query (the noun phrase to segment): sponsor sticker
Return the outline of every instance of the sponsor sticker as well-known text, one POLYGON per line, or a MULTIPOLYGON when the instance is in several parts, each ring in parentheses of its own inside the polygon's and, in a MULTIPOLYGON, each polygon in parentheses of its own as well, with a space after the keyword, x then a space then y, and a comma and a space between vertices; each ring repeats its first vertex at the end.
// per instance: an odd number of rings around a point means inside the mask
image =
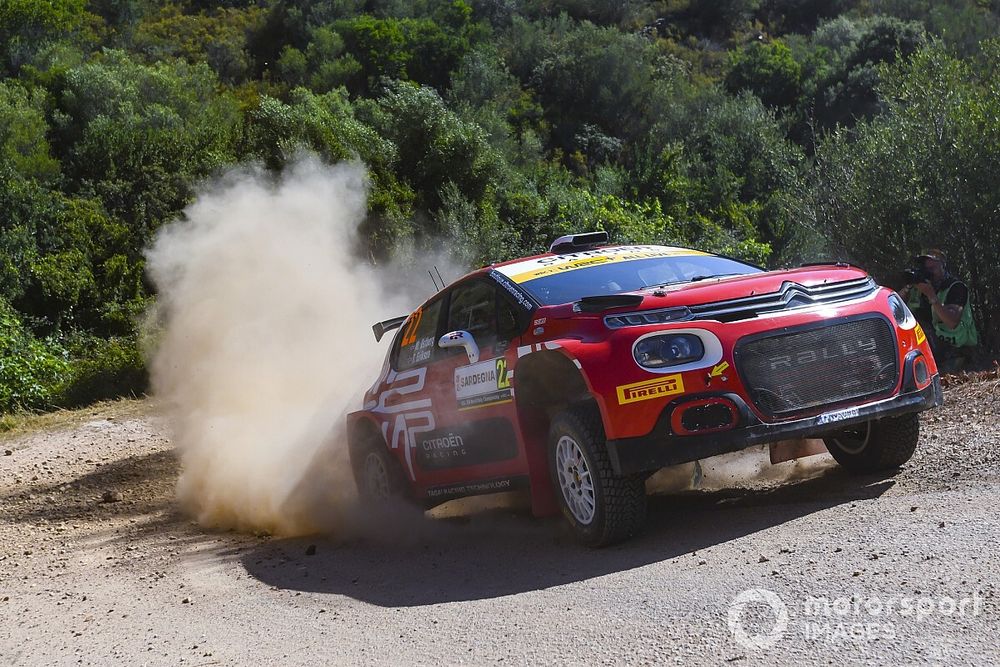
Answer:
POLYGON ((918 323, 915 327, 916 339, 917 344, 919 345, 924 343, 926 339, 926 336, 921 326, 918 323))
POLYGON ((821 425, 824 424, 839 422, 859 415, 859 409, 856 407, 843 410, 837 412, 827 413, 819 416, 817 423, 821 425))
POLYGON ((617 387, 618 401, 620 405, 685 393, 681 374, 674 374, 659 378, 630 384, 617 387))
POLYGON ((530 311, 533 309, 534 305, 522 292, 521 290, 513 285, 504 274, 496 270, 490 270, 489 275, 498 285, 509 293, 523 309, 530 311))
POLYGON ((497 358, 457 368, 454 375, 456 396, 460 408, 469 409, 511 401, 513 396, 506 357, 497 358))
POLYGON ((523 476, 490 479, 461 484, 428 488, 426 492, 428 497, 437 498, 447 496, 460 496, 508 491, 515 488, 528 488, 528 478, 523 476))
POLYGON ((707 255, 708 253, 688 249, 663 246, 619 246, 544 257, 524 261, 501 267, 496 270, 510 278, 516 284, 560 273, 602 264, 663 257, 699 255, 707 255))
POLYGON ((730 365, 726 360, 715 366, 710 373, 710 377, 720 377, 725 371, 729 369, 730 365))
POLYGON ((450 428, 423 433, 418 440, 417 451, 417 460, 421 468, 428 470, 437 470, 472 466, 512 459, 517 456, 517 440, 510 420, 502 417, 459 423, 450 428))

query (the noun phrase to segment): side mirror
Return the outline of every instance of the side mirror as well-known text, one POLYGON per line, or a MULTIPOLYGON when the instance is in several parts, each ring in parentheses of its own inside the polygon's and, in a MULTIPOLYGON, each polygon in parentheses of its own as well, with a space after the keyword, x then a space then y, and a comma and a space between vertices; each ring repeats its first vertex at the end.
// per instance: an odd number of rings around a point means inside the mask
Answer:
POLYGON ((468 331, 460 330, 445 334, 438 340, 438 346, 445 349, 461 347, 465 349, 470 365, 479 361, 480 350, 473 337, 468 331))

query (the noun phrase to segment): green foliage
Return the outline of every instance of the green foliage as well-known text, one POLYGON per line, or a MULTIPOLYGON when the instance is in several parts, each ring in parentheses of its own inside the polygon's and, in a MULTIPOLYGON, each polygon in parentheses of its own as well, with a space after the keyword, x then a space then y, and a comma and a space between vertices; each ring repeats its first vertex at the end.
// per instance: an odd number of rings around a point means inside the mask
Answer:
POLYGON ((253 70, 251 59, 247 50, 247 36, 258 29, 263 19, 261 10, 253 6, 247 9, 219 8, 211 13, 186 14, 177 5, 166 4, 154 15, 149 17, 137 26, 132 36, 132 50, 142 54, 151 62, 170 57, 180 57, 191 63, 207 62, 223 82, 238 83, 246 80, 253 70))
POLYGON ((986 43, 977 61, 960 61, 939 44, 916 53, 909 61, 883 70, 880 89, 887 108, 881 116, 858 126, 854 133, 838 132, 822 145, 809 193, 802 198, 801 216, 816 228, 828 230, 830 239, 843 255, 855 258, 886 277, 903 266, 918 249, 928 246, 942 247, 948 255, 952 267, 968 282, 980 325, 993 345, 1000 339, 1000 321, 997 317, 1000 272, 994 259, 1000 238, 995 218, 1000 199, 994 180, 1000 166, 1000 90, 994 75, 1000 65, 1000 42, 986 43))
POLYGON ((59 162, 52 158, 46 134, 49 129, 44 115, 45 101, 41 90, 30 91, 13 81, 0 83, 0 160, 12 166, 13 170, 25 177, 43 180, 51 180, 59 174, 59 162))
POLYGON ((482 199, 500 170, 498 157, 486 141, 485 133, 477 126, 462 120, 447 108, 443 100, 433 89, 400 82, 389 83, 374 103, 363 107, 365 120, 379 135, 392 142, 398 152, 395 173, 418 194, 417 207, 433 212, 440 208, 440 192, 447 182, 455 183, 465 197, 475 200, 482 199))
POLYGON ((137 253, 130 248, 130 234, 125 226, 110 219, 97 201, 70 197, 8 172, 0 193, 0 206, 6 213, 0 221, 0 296, 37 322, 40 328, 50 330, 72 325, 81 326, 104 334, 130 332, 135 318, 145 305, 141 260, 129 258, 137 253))
POLYGON ((431 86, 441 91, 447 87, 451 73, 482 32, 471 20, 473 10, 461 0, 440 4, 432 17, 411 18, 377 17, 365 14, 355 18, 340 20, 333 25, 342 38, 347 50, 360 66, 361 79, 357 84, 362 91, 371 91, 379 80, 384 77, 414 81, 431 86))
POLYGON ((135 336, 124 338, 114 337, 109 339, 78 337, 70 344, 71 361, 58 386, 57 400, 60 406, 69 408, 85 405, 110 398, 126 396, 141 396, 148 388, 149 380, 144 358, 135 336))
POLYGON ((86 0, 0 0, 0 44, 3 52, 0 56, 5 67, 16 71, 44 43, 51 40, 62 38, 82 29, 86 24, 88 15, 85 10, 86 0))
POLYGON ((21 409, 41 409, 54 407, 56 403, 57 386, 68 370, 68 364, 56 345, 45 343, 35 338, 25 328, 17 314, 5 300, 0 299, 0 412, 8 412, 21 409))
POLYGON ((326 92, 355 81, 360 77, 362 68, 352 54, 344 54, 344 40, 338 33, 328 28, 319 28, 312 32, 312 40, 304 53, 291 46, 286 46, 276 64, 275 70, 278 77, 290 86, 306 85, 315 92, 326 92))
POLYGON ((696 30, 703 34, 726 35, 748 23, 760 7, 762 0, 690 0, 688 4, 687 13, 693 23, 696 30))
POLYGON ((588 23, 574 24, 564 16, 557 19, 535 22, 515 20, 502 53, 511 71, 538 99, 554 142, 568 157, 579 150, 589 165, 605 160, 607 143, 602 137, 630 142, 642 135, 669 103, 676 82, 683 74, 683 69, 675 60, 660 56, 648 40, 610 28, 601 28, 588 23), (598 141, 587 141, 588 136, 598 141))
POLYGON ((880 18, 868 22, 852 44, 844 50, 842 58, 816 83, 815 116, 821 126, 852 125, 859 119, 872 117, 880 111, 880 101, 876 93, 881 64, 895 62, 898 57, 907 58, 923 44, 925 39, 923 29, 919 24, 903 22, 893 18, 880 18))
POLYGON ((134 235, 136 258, 149 234, 188 203, 195 182, 236 158, 232 152, 240 120, 234 98, 217 93, 217 78, 206 64, 192 65, 182 61, 165 61, 150 65, 139 64, 122 51, 105 51, 101 58, 67 71, 58 94, 57 132, 66 174, 77 189, 98 196, 110 214, 125 221, 134 235))
POLYGON ((783 33, 808 33, 813 31, 822 20, 840 15, 859 4, 858 0, 762 0, 759 13, 764 22, 774 31, 779 31, 783 33))
POLYGON ((780 260, 786 260, 785 250, 797 232, 786 205, 787 192, 798 182, 798 169, 803 160, 801 150, 785 139, 777 118, 757 98, 749 94, 733 99, 716 90, 697 93, 681 102, 662 118, 645 143, 642 189, 658 193, 663 202, 682 207, 682 215, 693 217, 732 236, 736 245, 746 244, 748 256, 741 251, 734 254, 759 261, 773 251, 780 260))
POLYGON ((791 50, 780 40, 769 43, 755 42, 732 57, 730 70, 726 78, 726 87, 735 93, 745 90, 753 91, 767 106, 789 108, 795 105, 801 94, 802 67, 792 56, 791 50))
POLYGON ((994 0, 881 0, 876 7, 881 14, 897 17, 905 21, 920 22, 929 33, 938 37, 946 44, 962 55, 972 55, 978 53, 982 42, 996 37, 1000 32, 1000 5, 994 0))
POLYGON ((137 323, 154 296, 145 280, 143 251, 158 228, 181 213, 202 180, 240 162, 258 162, 277 172, 306 150, 329 162, 360 160, 369 171, 368 214, 359 229, 360 251, 377 262, 449 248, 462 262, 477 264, 537 252, 557 235, 585 229, 606 229, 616 241, 689 245, 773 265, 811 259, 828 250, 884 273, 896 269, 921 245, 944 246, 973 286, 977 312, 992 344, 1000 344, 996 267, 1000 116, 1000 46, 1000 3, 990 0, 666 0, 662 2, 548 0, 0 0, 0 363, 0 410, 64 405, 143 390, 146 381, 136 341, 137 323))

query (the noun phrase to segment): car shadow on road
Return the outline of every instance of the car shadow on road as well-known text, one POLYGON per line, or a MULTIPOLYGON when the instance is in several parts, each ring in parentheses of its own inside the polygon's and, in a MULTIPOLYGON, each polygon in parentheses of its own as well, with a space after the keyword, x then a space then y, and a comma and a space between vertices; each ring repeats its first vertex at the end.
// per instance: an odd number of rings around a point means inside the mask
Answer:
POLYGON ((819 477, 769 490, 734 490, 650 496, 649 518, 645 534, 623 544, 603 549, 587 549, 575 543, 560 519, 536 520, 524 511, 494 510, 452 520, 424 520, 421 534, 398 541, 364 539, 346 543, 314 538, 272 540, 243 552, 239 557, 250 576, 279 589, 342 595, 384 607, 401 607, 492 598, 547 588, 627 570, 698 551, 846 503, 877 498, 895 483, 882 477, 853 477, 836 468, 819 477))
POLYGON ((107 463, 94 462, 95 469, 71 480, 52 483, 41 481, 29 487, 14 489, 0 496, 0 502, 8 504, 7 511, 12 521, 33 523, 38 521, 55 522, 115 518, 133 518, 160 511, 170 506, 178 465, 175 453, 169 449, 153 453, 134 456, 107 463))

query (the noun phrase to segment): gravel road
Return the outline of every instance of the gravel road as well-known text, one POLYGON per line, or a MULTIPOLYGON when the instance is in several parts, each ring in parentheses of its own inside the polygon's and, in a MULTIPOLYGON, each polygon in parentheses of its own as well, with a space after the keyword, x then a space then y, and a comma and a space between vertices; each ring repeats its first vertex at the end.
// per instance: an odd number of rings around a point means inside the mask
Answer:
POLYGON ((537 521, 508 498, 443 509, 417 521, 414 530, 381 539, 319 537, 294 539, 207 532, 180 514, 171 500, 178 467, 163 425, 146 402, 108 404, 0 442, 0 664, 443 664, 522 663, 833 664, 996 663, 1000 654, 1000 608, 998 600, 1000 518, 995 507, 1000 494, 1000 389, 995 377, 947 389, 945 406, 925 416, 917 457, 895 477, 853 477, 821 459, 810 478, 777 485, 753 483, 729 490, 664 493, 653 497, 646 535, 618 547, 594 551, 576 546, 557 520, 537 521))

